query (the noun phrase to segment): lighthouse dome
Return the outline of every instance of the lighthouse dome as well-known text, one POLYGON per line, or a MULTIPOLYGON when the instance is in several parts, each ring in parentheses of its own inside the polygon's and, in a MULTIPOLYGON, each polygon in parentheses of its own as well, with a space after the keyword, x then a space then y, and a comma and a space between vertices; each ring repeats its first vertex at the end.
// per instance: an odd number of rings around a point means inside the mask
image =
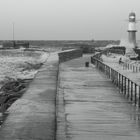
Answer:
POLYGON ((129 22, 135 22, 136 20, 136 14, 133 12, 132 11, 129 15, 129 22))
POLYGON ((133 12, 132 11, 129 15, 129 17, 133 17, 131 16, 135 17, 137 15, 133 12))

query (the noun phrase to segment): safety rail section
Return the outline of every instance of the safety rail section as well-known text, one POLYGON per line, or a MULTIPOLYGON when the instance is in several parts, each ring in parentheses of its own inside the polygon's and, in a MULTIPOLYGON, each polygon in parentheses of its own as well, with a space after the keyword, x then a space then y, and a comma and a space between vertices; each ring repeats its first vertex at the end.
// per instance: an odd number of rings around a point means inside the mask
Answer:
POLYGON ((129 70, 133 70, 131 71, 138 73, 136 72, 140 72, 140 64, 136 65, 138 64, 133 64, 125 62, 122 64, 123 68, 124 69, 129 70))
MULTIPOLYGON (((140 72, 140 63, 138 64, 139 63, 135 64, 134 64, 127 62, 122 62, 121 64, 123 68, 123 69, 128 70, 130 70, 137 73, 138 72, 140 72)), ((107 55, 110 51, 111 53, 111 48, 107 48, 105 49, 101 52, 99 52, 95 55, 96 57, 96 58, 100 59, 100 56, 103 54, 107 55)), ((138 62, 137 59, 136 62, 138 62)))
POLYGON ((91 57, 91 63, 93 64, 111 80, 114 85, 119 88, 120 93, 122 93, 130 102, 136 106, 140 107, 140 85, 139 85, 131 80, 127 77, 115 70, 109 66, 103 63, 99 58, 100 55, 101 57, 101 53, 98 53, 91 57))

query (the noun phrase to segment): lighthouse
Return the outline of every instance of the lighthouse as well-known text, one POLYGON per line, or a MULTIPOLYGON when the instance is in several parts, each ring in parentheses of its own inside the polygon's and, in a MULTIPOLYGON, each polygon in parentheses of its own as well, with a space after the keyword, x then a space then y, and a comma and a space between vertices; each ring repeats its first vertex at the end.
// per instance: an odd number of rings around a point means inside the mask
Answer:
POLYGON ((135 48, 136 46, 136 31, 137 33, 136 26, 136 14, 133 12, 132 11, 129 15, 128 29, 128 39, 129 43, 133 44, 134 46, 135 48))

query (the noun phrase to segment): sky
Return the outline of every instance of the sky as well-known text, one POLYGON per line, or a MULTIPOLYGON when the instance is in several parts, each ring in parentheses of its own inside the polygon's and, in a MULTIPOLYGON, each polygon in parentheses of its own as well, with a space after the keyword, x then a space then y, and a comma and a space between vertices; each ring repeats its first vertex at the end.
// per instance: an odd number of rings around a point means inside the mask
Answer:
MULTIPOLYGON (((133 11, 136 15, 137 19, 140 20, 140 9, 139 4, 140 6, 140 0, 0 0, 0 40, 8 40, 13 38, 13 22, 14 24, 14 35, 16 40, 89 40, 93 39, 98 40, 119 40, 123 38, 127 38, 127 31, 128 21, 127 23, 129 13, 133 11)), ((140 40, 140 21, 137 24, 137 28, 139 32, 137 32, 137 39, 140 40)))

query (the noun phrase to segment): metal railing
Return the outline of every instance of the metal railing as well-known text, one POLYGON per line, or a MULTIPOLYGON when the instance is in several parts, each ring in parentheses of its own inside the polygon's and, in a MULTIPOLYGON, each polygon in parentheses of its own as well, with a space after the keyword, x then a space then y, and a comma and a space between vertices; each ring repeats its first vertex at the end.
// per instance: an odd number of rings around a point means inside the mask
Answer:
POLYGON ((123 69, 128 70, 130 70, 137 73, 138 72, 140 72, 140 66, 138 65, 125 62, 123 64, 122 63, 123 69))
POLYGON ((115 70, 109 66, 103 63, 99 58, 100 55, 101 57, 101 53, 97 53, 99 54, 95 54, 92 58, 91 56, 91 63, 93 64, 111 80, 114 85, 119 88, 120 93, 121 93, 131 102, 136 106, 140 107, 140 85, 139 85, 131 80, 127 77, 115 70))

